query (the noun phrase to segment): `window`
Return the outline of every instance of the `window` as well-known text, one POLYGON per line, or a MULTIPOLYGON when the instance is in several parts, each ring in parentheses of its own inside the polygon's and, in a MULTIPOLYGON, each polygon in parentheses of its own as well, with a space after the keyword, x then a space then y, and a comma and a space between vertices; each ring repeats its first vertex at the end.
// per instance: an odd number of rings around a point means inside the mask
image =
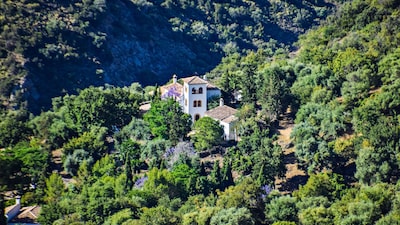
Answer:
POLYGON ((194 88, 192 88, 192 94, 196 94, 196 89, 194 88))
POLYGON ((202 94, 203 92, 203 88, 201 86, 198 91, 199 94, 202 94))
POLYGON ((200 115, 198 114, 196 114, 194 120, 196 121, 200 119, 200 115))
POLYGON ((202 107, 202 103, 201 100, 194 100, 193 103, 193 107, 202 107))

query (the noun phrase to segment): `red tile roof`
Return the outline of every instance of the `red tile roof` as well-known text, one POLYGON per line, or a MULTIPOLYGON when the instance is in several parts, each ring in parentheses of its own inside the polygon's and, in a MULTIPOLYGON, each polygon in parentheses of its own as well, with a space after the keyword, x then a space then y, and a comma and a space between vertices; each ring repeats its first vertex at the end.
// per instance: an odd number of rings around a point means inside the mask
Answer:
POLYGON ((41 207, 36 205, 34 206, 30 206, 21 208, 20 213, 9 222, 13 223, 35 223, 40 214, 41 208, 41 207))
POLYGON ((237 119, 235 115, 237 112, 237 110, 231 107, 224 105, 223 106, 219 106, 210 110, 206 111, 205 114, 206 115, 212 118, 225 122, 229 123, 237 119))
POLYGON ((177 83, 170 83, 172 84, 168 84, 160 87, 161 95, 162 95, 166 92, 171 88, 175 88, 176 91, 182 94, 183 86, 181 84, 177 83))
POLYGON ((205 80, 197 76, 193 76, 184 78, 181 79, 185 82, 183 83, 194 84, 207 84, 209 83, 205 80))

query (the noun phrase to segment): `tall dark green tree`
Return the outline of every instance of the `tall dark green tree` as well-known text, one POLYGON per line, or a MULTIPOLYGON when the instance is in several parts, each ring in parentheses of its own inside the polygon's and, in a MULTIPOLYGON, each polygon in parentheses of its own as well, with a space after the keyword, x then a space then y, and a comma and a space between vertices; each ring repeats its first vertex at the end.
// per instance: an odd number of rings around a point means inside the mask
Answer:
POLYGON ((222 190, 223 190, 228 187, 232 185, 234 185, 234 181, 232 173, 232 169, 231 162, 230 163, 229 159, 225 159, 223 164, 222 173, 222 179, 221 186, 222 190))
POLYGON ((253 179, 258 181, 258 185, 273 184, 276 176, 284 176, 286 170, 283 159, 283 152, 280 146, 276 144, 270 136, 268 128, 265 123, 258 121, 254 118, 251 118, 241 123, 239 131, 241 139, 237 146, 229 150, 229 156, 232 161, 232 165, 235 170, 240 172, 244 175, 250 175, 253 179))
POLYGON ((289 221, 296 222, 297 220, 297 215, 296 198, 289 196, 280 196, 282 197, 275 198, 270 201, 266 207, 265 213, 268 221, 272 223, 280 221, 289 221))
POLYGON ((50 155, 48 151, 32 141, 32 143, 22 142, 19 143, 12 148, 5 149, 0 152, 0 164, 2 169, 0 171, 0 186, 5 185, 5 188, 12 190, 19 189, 21 190, 27 188, 30 184, 38 186, 41 183, 43 183, 48 167, 50 159, 50 155))
POLYGON ((61 218, 65 212, 62 211, 64 210, 60 207, 59 202, 64 194, 64 189, 65 187, 63 182, 61 176, 55 173, 54 173, 46 180, 45 199, 46 204, 42 206, 42 210, 40 216, 37 220, 42 224, 51 224, 56 220, 61 218))
POLYGON ((219 189, 221 189, 222 183, 222 178, 221 169, 219 165, 219 160, 218 160, 214 162, 213 168, 210 174, 210 182, 211 180, 213 187, 214 185, 214 190, 219 189))
POLYGON ((179 104, 179 103, 170 98, 166 100, 154 100, 151 105, 151 109, 144 115, 144 120, 148 123, 150 127, 151 133, 157 137, 169 140, 175 144, 180 140, 184 139, 190 130, 191 124, 191 118, 189 114, 183 113, 179 104))
POLYGON ((140 152, 140 145, 132 140, 129 139, 121 143, 118 148, 119 153, 119 157, 124 165, 124 169, 126 176, 126 182, 125 184, 127 189, 129 190, 132 188, 133 184, 133 174, 138 173, 140 173, 141 166, 145 163, 139 158, 141 157, 140 152))
POLYGON ((140 144, 131 140, 127 140, 123 142, 122 143, 118 148, 120 156, 124 164, 125 164, 129 161, 133 168, 132 172, 137 173, 135 172, 140 172, 140 167, 142 163, 140 159, 140 144))
POLYGON ((276 177, 284 177, 286 169, 284 162, 284 156, 283 152, 281 148, 278 144, 274 144, 272 139, 265 138, 261 140, 261 144, 259 147, 258 151, 254 152, 252 156, 253 168, 252 177, 257 181, 260 186, 268 184, 269 185, 273 185, 276 177))
POLYGON ((241 77, 240 82, 241 80, 241 88, 242 92, 243 102, 248 103, 255 105, 257 101, 257 87, 255 82, 256 72, 256 65, 247 64, 242 66, 241 77))
POLYGON ((219 123, 219 122, 211 118, 206 116, 201 118, 197 121, 195 122, 194 127, 195 133, 193 136, 194 140, 194 144, 197 150, 204 150, 209 149, 214 146, 218 144, 223 140, 222 137, 224 132, 222 127, 219 123))
POLYGON ((30 129, 25 121, 27 120, 27 116, 26 112, 14 112, 7 115, 1 115, 0 124, 0 148, 10 147, 16 144, 21 141, 27 141, 29 136, 32 134, 32 130, 30 129))
POLYGON ((129 123, 132 119, 132 117, 137 116, 139 111, 138 106, 138 102, 141 98, 141 96, 136 94, 132 94, 127 90, 120 88, 107 88, 107 89, 91 87, 83 90, 77 95, 66 96, 62 99, 66 109, 66 116, 68 121, 74 124, 77 130, 81 133, 89 130, 94 126, 103 126, 108 128, 111 130, 116 127, 120 128, 129 123))
POLYGON ((294 72, 290 70, 286 71, 277 66, 272 66, 268 68, 261 72, 261 76, 263 76, 263 81, 262 85, 261 90, 258 91, 258 100, 262 103, 262 107, 264 111, 272 121, 277 120, 279 115, 284 112, 291 103, 292 100, 291 95, 289 88, 294 80, 294 72))

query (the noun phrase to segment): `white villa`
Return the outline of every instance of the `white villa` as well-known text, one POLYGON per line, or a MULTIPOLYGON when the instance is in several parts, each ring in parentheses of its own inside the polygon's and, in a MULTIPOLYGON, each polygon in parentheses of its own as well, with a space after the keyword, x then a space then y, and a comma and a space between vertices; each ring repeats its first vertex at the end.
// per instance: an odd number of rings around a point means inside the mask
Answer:
POLYGON ((220 123, 224 128, 224 136, 225 140, 237 140, 236 133, 234 126, 237 119, 235 115, 237 110, 223 104, 223 99, 220 100, 220 106, 207 111, 207 101, 215 96, 220 97, 221 93, 220 89, 210 83, 207 79, 203 79, 198 76, 194 76, 183 78, 183 85, 177 82, 177 76, 173 74, 173 82, 169 84, 160 87, 161 95, 161 99, 172 98, 177 101, 181 105, 184 112, 190 114, 192 117, 192 121, 196 121, 204 116, 208 116, 220 122, 220 123))
POLYGON ((224 101, 221 97, 219 106, 215 108, 209 110, 205 112, 205 116, 208 116, 218 121, 219 121, 220 125, 222 125, 224 129, 224 139, 227 140, 233 140, 237 141, 237 135, 236 128, 237 118, 236 116, 237 110, 231 107, 224 105, 224 101))
POLYGON ((10 225, 38 225, 40 224, 35 221, 37 220, 41 210, 41 207, 36 205, 32 206, 22 207, 21 204, 20 198, 21 197, 17 196, 15 205, 10 206, 6 207, 4 211, 5 212, 5 216, 7 219, 7 224, 10 225))

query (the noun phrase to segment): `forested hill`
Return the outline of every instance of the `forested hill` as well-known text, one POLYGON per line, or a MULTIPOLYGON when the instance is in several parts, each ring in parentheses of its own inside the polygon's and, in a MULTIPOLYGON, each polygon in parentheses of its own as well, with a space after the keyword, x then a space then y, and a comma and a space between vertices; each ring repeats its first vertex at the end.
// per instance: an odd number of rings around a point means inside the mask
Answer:
MULTIPOLYGON (((228 142, 221 140, 222 128, 218 122, 208 117, 202 117, 192 125, 189 115, 182 112, 179 103, 171 99, 161 101, 154 86, 143 87, 136 82, 126 87, 105 86, 82 89, 77 95, 67 94, 52 99, 52 108, 35 116, 24 110, 0 112, 0 190, 11 191, 21 196, 22 206, 38 204, 43 207, 38 221, 43 225, 52 224, 197 225, 243 224, 255 225, 374 224, 378 225, 399 224, 400 216, 400 0, 353 0, 339 3, 336 9, 320 26, 311 29, 299 37, 298 51, 290 55, 280 49, 269 49, 268 45, 247 54, 231 54, 206 75, 222 88, 225 104, 231 104, 234 91, 242 91, 242 100, 235 105, 238 111, 235 128, 241 140, 228 142), (143 114, 137 103, 152 100, 150 110, 143 114), (281 126, 293 125, 289 138, 282 139, 281 126)), ((153 21, 155 30, 161 23, 152 8, 155 4, 141 2, 142 6, 137 8, 146 21, 153 21)), ((99 51, 105 58, 96 58, 98 75, 105 76, 107 72, 102 60, 110 58, 109 65, 113 65, 113 53, 99 51)), ((124 22, 130 16, 108 19, 111 14, 97 21, 97 26, 111 29, 110 21, 124 22)), ((90 6, 85 14, 94 17, 112 10, 108 4, 99 10, 90 6)), ((81 54, 73 61, 57 58, 65 63, 57 71, 68 65, 79 65, 81 54)), ((0 194, 0 209, 15 202, 3 201, 0 194)), ((198 37, 193 34, 181 31, 183 45, 183 37, 198 37)), ((101 46, 110 50, 108 35, 101 46)), ((126 12, 133 3, 127 1, 125 7, 118 10, 126 12)), ((23 62, 22 54, 14 53, 15 60, 23 62)), ((51 67, 49 61, 37 58, 39 62, 51 67)), ((56 58, 57 54, 39 50, 56 58)), ((94 48, 90 39, 87 49, 94 48)), ((73 43, 85 42, 85 37, 73 43)), ((75 3, 76 10, 83 6, 75 3)), ((236 40, 238 47, 244 43, 236 40)))
POLYGON ((90 85, 102 85, 106 83, 118 85, 126 85, 136 81, 145 85, 165 82, 174 73, 184 76, 196 73, 201 74, 210 70, 220 62, 221 57, 228 53, 265 48, 275 49, 283 44, 288 45, 297 40, 297 36, 327 16, 334 9, 333 5, 320 1, 226 1, 194 0, 166 1, 154 0, 115 0, 111 1, 101 0, 0 0, 0 63, 0 98, 4 106, 18 105, 24 100, 28 100, 29 109, 38 110, 43 106, 49 106, 50 98, 68 93, 73 93, 90 85))

